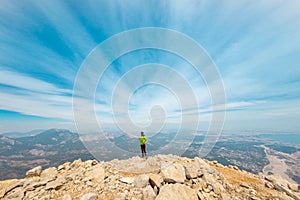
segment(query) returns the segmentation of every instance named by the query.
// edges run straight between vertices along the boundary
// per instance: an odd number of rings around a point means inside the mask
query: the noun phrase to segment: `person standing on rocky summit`
[[[142,157],[145,157],[146,155],[146,143],[147,139],[144,133],[145,132],[141,132],[140,140],[140,144],[142,153]]]

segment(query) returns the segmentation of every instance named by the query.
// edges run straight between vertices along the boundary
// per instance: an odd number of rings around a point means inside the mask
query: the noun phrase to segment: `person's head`
[[[142,136],[144,136],[144,132],[142,130],[141,135]]]

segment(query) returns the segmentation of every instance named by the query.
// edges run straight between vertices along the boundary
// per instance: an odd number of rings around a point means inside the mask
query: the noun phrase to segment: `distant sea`
[[[262,134],[258,136],[261,138],[266,138],[278,141],[290,143],[295,144],[299,144],[300,146],[300,134],[298,133],[299,134],[282,133],[275,133],[277,134],[273,133],[275,134]]]

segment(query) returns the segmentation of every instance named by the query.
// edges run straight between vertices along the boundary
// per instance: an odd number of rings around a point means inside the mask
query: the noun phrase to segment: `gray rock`
[[[210,167],[209,166],[204,160],[197,157],[194,158],[194,159],[196,163],[197,163],[200,168],[202,167],[202,168],[206,167]]]
[[[157,174],[149,174],[149,181],[152,187],[153,187],[157,186],[155,187],[160,188],[161,186],[162,181],[163,183],[163,177]]]
[[[7,184],[6,187],[0,187],[0,199],[2,198],[8,193],[16,188],[21,187],[23,187],[25,185],[25,181],[23,179],[22,181],[18,180],[11,180],[10,183]]]
[[[210,193],[213,189],[211,185],[208,185],[206,189],[205,187],[203,191],[206,193]]]
[[[56,190],[60,189],[66,182],[66,179],[63,177],[61,177],[57,179],[54,181],[50,182],[49,181],[45,187],[45,190],[55,189]]]
[[[135,178],[134,183],[136,187],[141,188],[146,187],[149,183],[149,176],[144,174],[142,174]]]
[[[43,199],[46,200],[51,200],[51,195],[46,195],[46,197],[45,195]]]
[[[40,175],[41,178],[56,177],[57,177],[58,174],[58,170],[54,167],[50,167],[50,168],[43,170]]]
[[[276,174],[272,175],[270,175],[265,177],[265,179],[269,181],[275,185],[276,184],[280,185],[284,187],[288,188],[288,186],[289,182],[285,179],[283,179],[280,175]]]
[[[299,192],[299,190],[300,186],[297,184],[292,183],[288,183],[288,188],[292,190],[292,191]]]
[[[205,169],[207,170],[206,171],[210,174],[215,174],[216,172],[216,170],[210,167]]]
[[[211,185],[212,185],[216,182],[214,178],[211,174],[205,173],[202,178],[205,182]]]
[[[273,184],[269,182],[265,182],[265,187],[272,189],[274,188]]]
[[[186,178],[187,177],[189,179],[197,178],[198,176],[198,167],[194,165],[189,165],[185,167]]]
[[[143,200],[155,200],[156,196],[156,194],[150,185],[146,186],[148,187],[143,188]]]
[[[135,180],[133,177],[123,177],[119,180],[122,182],[128,184],[133,184]]]
[[[220,194],[225,191],[225,189],[222,184],[215,180],[213,175],[211,174],[205,173],[203,176],[203,180],[208,184],[208,188],[205,188],[204,191],[206,192],[210,192],[212,190],[217,194]],[[211,190],[210,189],[211,187]]]
[[[157,196],[158,193],[158,187],[154,186],[153,190]]]
[[[93,193],[86,193],[88,194],[83,195],[80,200],[96,200],[98,198],[97,194]]]
[[[0,181],[0,199],[30,199],[35,200],[52,199],[56,197],[61,200],[82,199],[114,199],[118,200],[133,199],[139,200],[144,199],[149,200],[160,199],[199,199],[203,200],[214,199],[226,200],[233,199],[241,199],[258,200],[273,195],[281,199],[291,199],[300,200],[297,184],[293,185],[284,179],[273,175],[272,177],[260,176],[260,177],[239,171],[237,171],[230,178],[232,170],[222,166],[218,167],[218,163],[214,165],[210,162],[203,160],[182,158],[174,156],[160,156],[163,160],[156,156],[147,164],[147,159],[142,159],[138,164],[134,159],[126,161],[119,160],[114,163],[110,162],[96,163],[92,161],[74,163],[72,168],[69,166],[68,170],[52,168],[44,170],[38,175],[34,175],[30,178]],[[247,181],[247,174],[257,180],[257,187]],[[232,186],[227,180],[233,178],[237,179]],[[175,174],[183,175],[179,181]],[[258,187],[263,187],[259,190],[253,190]],[[127,165],[131,167],[127,172]],[[86,195],[91,191],[93,195]],[[143,169],[142,164],[148,167]],[[106,177],[103,179],[103,170]],[[219,172],[224,172],[225,177]],[[151,169],[149,172],[142,171]],[[200,170],[202,175],[198,176]],[[133,171],[138,168],[140,171]],[[156,169],[159,162],[158,171]],[[236,182],[241,184],[236,186]],[[130,177],[121,177],[126,175]],[[72,195],[64,195],[67,193]]]
[[[185,171],[184,167],[180,164],[176,163],[172,164],[171,163],[167,163],[161,166],[161,173],[163,177],[164,181],[168,182],[169,183],[184,183],[184,182],[186,178]]]
[[[243,182],[239,185],[242,187],[249,189],[250,187],[250,185],[248,183],[244,182]]]
[[[26,172],[26,177],[27,177],[30,178],[28,177],[40,176],[40,175],[42,171],[42,167],[40,166],[38,166]]]
[[[85,167],[90,167],[98,164],[98,161],[96,160],[88,160],[84,162]]]
[[[126,200],[126,193],[118,193],[114,195],[114,200]]]
[[[93,166],[91,170],[86,173],[85,175],[87,179],[92,181],[93,182],[100,182],[104,180],[105,176],[105,172],[104,168],[100,165],[99,164],[94,166]]]
[[[87,181],[86,184],[88,186],[93,187],[94,185],[91,181]]]
[[[227,194],[223,193],[221,193],[220,197],[221,195],[221,200],[231,200],[231,199]]]
[[[198,200],[198,197],[196,191],[185,185],[176,183],[177,184],[167,184],[161,187],[161,189],[158,196],[157,195],[156,200],[194,200]]]
[[[277,180],[273,177],[275,176],[266,176],[265,179],[266,180],[272,183],[276,181]]]
[[[59,166],[58,166],[57,170],[58,168],[58,172],[59,171],[66,169],[66,166],[65,165],[61,165]]]
[[[55,180],[54,176],[53,178],[45,178],[38,181],[28,181],[26,186],[24,187],[26,190],[27,191],[32,191],[39,187],[44,186],[49,182],[53,181],[54,180]]]
[[[249,190],[249,193],[254,196],[258,195],[257,194],[256,190],[252,188]]]
[[[275,189],[279,191],[284,192],[289,196],[293,198],[295,200],[300,200],[300,197],[296,194],[294,193],[289,189],[285,187],[280,184],[276,184],[275,182],[274,187]]]
[[[26,192],[26,199],[35,200],[39,200],[42,198],[38,198],[38,194],[39,195],[36,191],[28,191],[30,192]]]
[[[198,169],[197,171],[197,175],[198,177],[202,177],[206,172],[205,169]]]
[[[213,191],[217,194],[222,194],[225,190],[223,186],[223,185],[218,182],[216,182],[212,185]]]
[[[72,196],[69,194],[65,194],[62,198],[61,200],[72,200]]]
[[[198,198],[200,200],[204,200],[205,198],[203,194],[199,191],[197,192]]]
[[[17,188],[15,189],[7,195],[5,199],[23,199],[25,194],[25,190],[24,190],[21,188]]]
[[[76,168],[80,166],[81,166],[82,162],[81,158],[78,159],[72,162],[70,166],[72,167],[70,168]]]

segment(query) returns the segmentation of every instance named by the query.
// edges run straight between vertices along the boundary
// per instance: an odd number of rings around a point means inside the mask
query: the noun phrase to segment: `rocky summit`
[[[291,183],[276,175],[266,176],[262,174],[256,175],[241,170],[234,166],[224,166],[215,161],[211,162],[197,157],[193,159],[171,155],[157,155],[145,158],[135,157],[125,160],[114,160],[107,162],[99,162],[95,160],[90,160],[83,162],[79,159],[71,163],[67,162],[57,168],[53,167],[47,169],[43,169],[39,166],[28,171],[25,178],[8,180],[0,182],[0,199],[41,199],[48,200],[52,199],[67,200],[77,199],[82,200],[110,199],[123,200],[137,200],[141,199],[148,200],[191,200],[216,199],[226,200],[243,199],[248,200],[270,199],[287,200],[291,199],[300,200],[299,186],[295,184]]]

